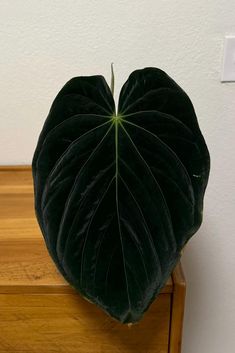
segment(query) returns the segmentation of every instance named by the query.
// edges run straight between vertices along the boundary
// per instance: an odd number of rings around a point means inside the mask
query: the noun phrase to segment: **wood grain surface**
[[[0,353],[7,352],[38,352],[42,353],[53,352],[112,353],[120,352],[127,353],[180,353],[180,347],[183,317],[184,297],[184,280],[182,271],[178,266],[162,291],[139,323],[131,326],[121,324],[110,317],[100,309],[82,298],[63,278],[57,270],[48,253],[34,214],[33,192],[31,167],[0,167]]]
[[[170,325],[169,348],[170,353],[181,353],[182,337],[183,325],[184,311],[186,291],[186,284],[184,275],[183,270],[180,263],[175,269],[172,274],[173,281],[174,285],[174,288],[172,296],[172,302],[171,321]]]

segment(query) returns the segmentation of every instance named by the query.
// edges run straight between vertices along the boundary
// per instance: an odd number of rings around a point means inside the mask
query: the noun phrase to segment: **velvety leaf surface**
[[[134,71],[122,88],[120,95],[117,116],[111,92],[103,76],[80,77],[74,78],[65,85],[54,100],[40,136],[33,160],[33,170],[36,214],[49,251],[57,266],[66,279],[86,298],[97,304],[113,317],[125,323],[138,321],[164,285],[178,260],[182,249],[191,236],[196,232],[202,221],[203,198],[209,175],[209,154],[198,124],[192,103],[184,91],[164,72],[154,67]]]

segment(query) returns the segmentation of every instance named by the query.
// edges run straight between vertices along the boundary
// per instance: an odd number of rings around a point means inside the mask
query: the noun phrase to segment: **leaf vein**
[[[130,141],[140,158],[148,170],[153,180],[159,191],[159,193],[161,196],[163,204],[163,207],[167,215],[170,222],[170,234],[174,241],[174,244],[176,244],[176,239],[173,230],[172,220],[169,209],[162,191],[154,175],[153,174],[151,169],[147,162],[146,162],[141,154],[138,149],[136,145],[123,125],[121,121],[120,124]]]
[[[126,123],[135,126],[135,127],[140,129],[148,133],[155,138],[158,142],[162,143],[167,150],[174,156],[178,163],[182,168],[185,174],[187,179],[190,186],[192,185],[191,179],[186,168],[183,163],[177,155],[172,149],[172,148],[168,146],[165,142],[156,135],[148,130],[138,125],[127,120],[122,120]]]
[[[152,246],[153,251],[155,259],[156,259],[157,264],[161,264],[159,262],[159,258],[152,238],[151,233],[146,220],[144,216],[143,212],[138,201],[137,201],[135,197],[131,191],[129,187],[122,177],[120,175],[120,177],[122,181],[126,187],[127,191],[129,192],[135,203],[143,219],[145,225],[149,240]]]
[[[106,189],[103,193],[101,198],[100,199],[88,224],[84,242],[83,245],[81,257],[80,277],[80,284],[82,288],[83,278],[83,274],[84,270],[83,269],[84,265],[84,261],[85,255],[84,257],[86,245],[88,237],[92,223],[100,206],[106,195],[115,177],[116,176],[113,176]]]

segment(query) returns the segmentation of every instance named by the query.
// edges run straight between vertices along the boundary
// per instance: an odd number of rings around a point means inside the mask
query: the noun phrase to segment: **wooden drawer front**
[[[0,352],[17,352],[21,353],[26,352],[45,353],[43,352],[68,353],[72,352],[81,353],[168,353],[168,342],[170,318],[171,294],[160,294],[142,320],[137,324],[131,326],[123,325],[115,321],[104,313],[94,305],[92,305],[77,295],[71,294],[6,294],[0,294]]]

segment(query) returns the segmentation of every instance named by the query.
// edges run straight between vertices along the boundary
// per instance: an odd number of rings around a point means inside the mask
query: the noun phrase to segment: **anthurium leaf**
[[[80,77],[74,78],[65,85],[54,100],[40,136],[33,160],[33,170],[36,214],[48,249],[57,266],[65,278],[85,297],[99,306],[113,317],[124,323],[135,322],[139,320],[162,288],[180,257],[180,253],[185,244],[200,226],[202,220],[203,198],[208,179],[210,158],[204,139],[200,131],[192,103],[185,92],[164,72],[154,67],[134,71],[122,88],[120,95],[117,116],[111,91],[102,76]]]

